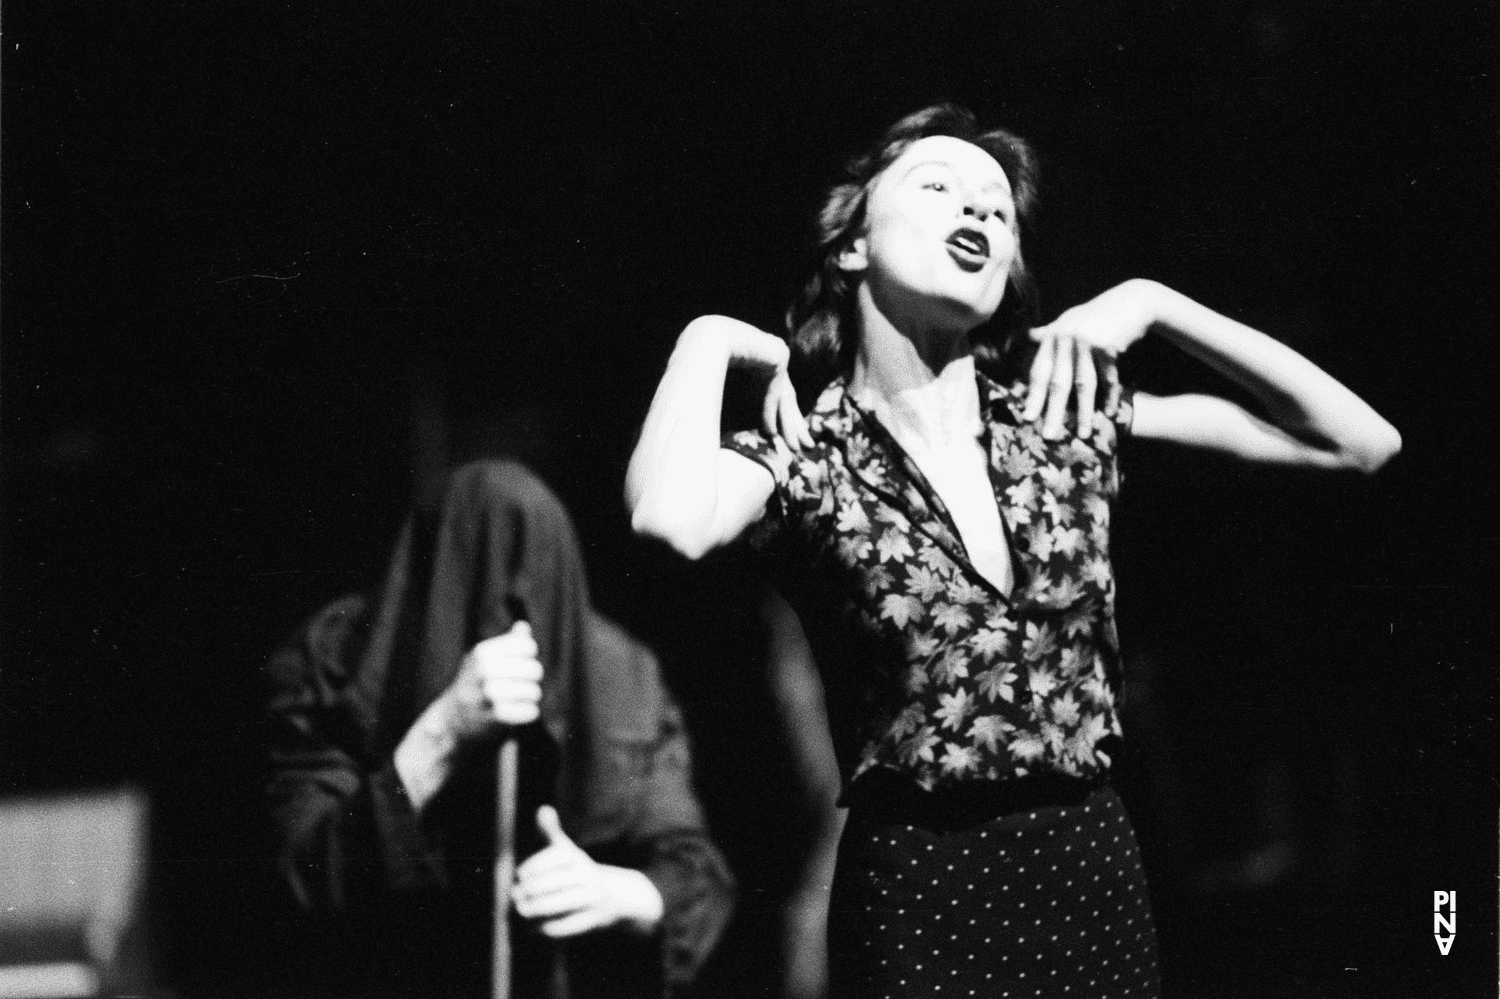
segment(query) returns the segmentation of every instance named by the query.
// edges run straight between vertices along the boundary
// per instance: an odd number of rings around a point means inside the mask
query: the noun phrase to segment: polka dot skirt
[[[1133,831],[1118,796],[1106,785],[1073,804],[1032,806],[957,829],[932,830],[853,805],[840,845],[829,919],[831,992],[838,999],[897,999],[901,997],[1036,999],[1040,997],[1154,999],[1160,991],[1155,934],[1143,871]]]

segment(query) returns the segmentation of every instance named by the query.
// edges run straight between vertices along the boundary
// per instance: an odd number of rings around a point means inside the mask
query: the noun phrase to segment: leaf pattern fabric
[[[842,377],[823,390],[808,420],[815,446],[799,454],[759,430],[727,435],[724,446],[764,465],[776,483],[763,517],[746,532],[751,546],[794,556],[801,585],[792,594],[825,678],[836,750],[846,783],[876,767],[899,771],[927,790],[974,780],[998,780],[1046,772],[1093,778],[1107,769],[1120,726],[1115,702],[1120,666],[1109,543],[1110,508],[1119,488],[1118,439],[1131,421],[1130,397],[1113,378],[1105,385],[1106,403],[1087,435],[1048,440],[1021,416],[1025,385],[1002,386],[977,373],[989,475],[1012,555],[1016,584],[1004,595],[972,566],[948,511],[916,465],[875,416],[852,398]]]

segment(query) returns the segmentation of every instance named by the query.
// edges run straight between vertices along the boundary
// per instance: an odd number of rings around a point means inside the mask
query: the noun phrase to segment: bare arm
[[[1034,337],[1071,336],[1107,354],[1116,356],[1151,329],[1246,388],[1262,406],[1267,417],[1255,416],[1231,401],[1207,395],[1186,395],[1167,398],[1137,395],[1132,434],[1215,450],[1250,460],[1373,473],[1401,449],[1400,434],[1357,395],[1291,348],[1158,283],[1137,279],[1120,285],[1064,313],[1052,323],[1033,331]]]
[[[731,363],[762,370],[769,376],[763,418],[769,430],[802,444],[811,443],[786,374],[787,348],[783,341],[744,323],[721,316],[705,316],[693,321],[682,332],[654,397],[626,475],[626,499],[635,531],[666,541],[692,559],[734,539],[759,516],[774,487],[770,473],[751,460],[720,448],[721,414],[725,378]]]

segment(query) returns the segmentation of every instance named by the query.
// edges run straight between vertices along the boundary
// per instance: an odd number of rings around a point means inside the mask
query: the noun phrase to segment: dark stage
[[[131,786],[151,801],[149,904],[153,974],[167,995],[276,995],[278,941],[257,808],[260,668],[274,643],[317,605],[362,585],[382,563],[403,511],[449,462],[502,450],[530,461],[576,516],[598,603],[660,649],[695,739],[701,795],[741,882],[740,913],[698,991],[718,997],[782,996],[782,911],[812,833],[797,766],[763,673],[762,579],[731,558],[694,568],[631,535],[620,494],[627,457],[676,333],[696,314],[720,311],[773,329],[806,266],[807,218],[843,160],[899,114],[948,98],[1031,138],[1043,153],[1041,222],[1026,244],[1048,317],[1128,276],[1153,276],[1292,345],[1347,383],[1404,434],[1404,452],[1374,478],[1288,474],[1141,444],[1131,450],[1115,529],[1130,750],[1117,780],[1139,829],[1153,886],[1170,997],[1473,997],[1497,994],[1496,617],[1495,341],[1500,290],[1500,8],[1488,3],[1309,3],[759,4],[734,13],[610,5],[355,2],[108,5],[14,0],[3,7],[3,328],[0,332],[4,604],[0,675],[0,792],[12,796]],[[1126,378],[1155,391],[1224,387],[1149,341],[1123,362]],[[1431,932],[1433,891],[1458,891],[1464,909],[1453,951],[1440,956]]]

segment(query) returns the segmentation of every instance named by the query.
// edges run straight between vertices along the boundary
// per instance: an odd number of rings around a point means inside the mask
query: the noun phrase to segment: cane
[[[515,842],[519,749],[517,737],[508,734],[499,746],[497,766],[496,835],[496,857],[494,869],[494,901],[492,955],[492,999],[510,999],[511,945],[509,930],[509,910],[515,871]]]
[[[509,929],[509,916],[516,865],[516,823],[519,769],[519,740],[513,728],[503,738],[498,751],[496,774],[496,803],[494,885],[494,905],[492,925],[492,999],[511,999],[512,950]],[[512,624],[528,619],[519,599],[511,595],[505,602]],[[497,634],[501,631],[490,620],[490,632]]]

